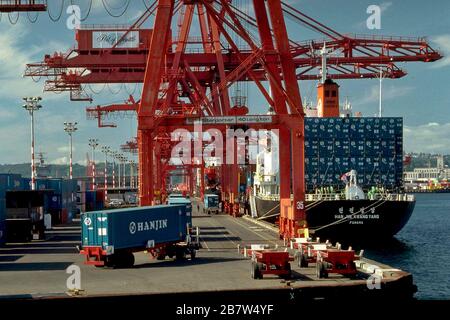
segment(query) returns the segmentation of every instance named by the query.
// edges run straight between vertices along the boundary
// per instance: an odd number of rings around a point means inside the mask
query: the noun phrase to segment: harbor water
[[[417,200],[415,209],[408,224],[389,242],[375,244],[366,249],[366,257],[412,273],[419,292],[414,296],[418,299],[427,299],[435,300],[450,299],[450,268],[448,264],[450,260],[450,194],[427,193],[415,195]]]

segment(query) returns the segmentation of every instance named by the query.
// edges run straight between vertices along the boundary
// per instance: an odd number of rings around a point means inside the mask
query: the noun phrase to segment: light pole
[[[115,181],[116,181],[115,176],[115,167],[116,163],[117,153],[116,151],[111,151],[112,165],[112,187],[114,190],[116,186]],[[119,172],[119,182],[120,180],[120,170]]]
[[[73,178],[73,165],[72,167],[73,159],[73,141],[72,136],[73,138],[73,133],[78,130],[77,126],[76,128],[77,122],[64,122],[64,131],[67,132],[70,138],[70,151],[69,170],[69,179],[72,180]]]
[[[34,154],[35,139],[34,130],[34,112],[38,110],[43,107],[38,103],[43,99],[40,97],[25,97],[22,99],[26,102],[23,106],[24,110],[25,109],[29,112],[31,119],[31,189],[34,190],[36,189],[36,182],[35,184],[36,174]]]
[[[99,142],[98,144],[98,139],[90,138],[89,141],[89,145],[92,149],[92,190],[95,190],[96,188],[96,176],[95,159],[95,150],[97,146],[98,148]]]
[[[128,163],[129,163],[130,175],[130,179],[129,184],[130,182],[130,188],[132,189],[134,186],[133,168],[133,160],[129,160]]]
[[[120,162],[121,162],[123,166],[122,175],[122,187],[126,188],[127,174],[126,168],[127,158],[122,154],[120,157]]]
[[[122,155],[118,152],[117,152],[116,156],[119,168],[119,189],[122,185],[122,173],[123,175],[121,164]]]
[[[105,160],[104,177],[104,189],[105,193],[104,198],[105,196],[105,202],[107,199],[107,189],[108,185],[107,174],[107,166],[108,162],[107,161],[108,154],[110,153],[110,147],[106,146],[102,146],[101,150],[105,155]]]

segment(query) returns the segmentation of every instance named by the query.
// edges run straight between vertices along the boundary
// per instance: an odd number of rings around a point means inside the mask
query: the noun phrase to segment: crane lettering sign
[[[192,124],[196,121],[200,121],[203,124],[239,124],[262,123],[272,123],[273,121],[272,116],[268,115],[251,115],[247,116],[224,116],[212,117],[194,118],[196,119],[190,118],[186,118],[186,124]]]
[[[112,48],[116,44],[118,40],[122,38],[126,31],[96,31],[92,33],[93,48]],[[119,48],[137,48],[139,45],[139,31],[130,31],[120,42],[117,46]]]

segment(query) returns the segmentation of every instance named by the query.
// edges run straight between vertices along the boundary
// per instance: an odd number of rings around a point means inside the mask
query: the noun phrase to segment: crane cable
[[[102,88],[100,90],[96,91],[93,88],[92,90],[92,86],[89,82],[87,85],[87,86],[92,93],[97,95],[102,93],[104,90],[106,86],[106,83],[104,83]]]
[[[8,12],[8,16],[9,22],[13,25],[17,24],[18,20],[19,20],[20,14],[21,13],[17,12],[17,17],[14,22],[14,20],[12,20],[11,16],[11,12]]]
[[[27,17],[29,21],[29,22],[35,24],[33,23],[37,22],[39,16],[39,12],[36,12],[35,18],[33,19],[31,18],[30,13],[31,12],[27,12]]]
[[[103,5],[108,14],[113,17],[117,18],[123,16],[127,10],[129,6],[130,2],[130,0],[126,0],[126,3],[120,7],[117,7],[115,8],[107,4],[107,0],[102,0]],[[112,13],[111,9],[114,10],[120,9],[123,8],[125,9],[120,13],[121,14],[115,15]]]
[[[81,11],[80,13],[80,17],[77,17],[79,20],[83,22],[84,21],[89,17],[92,7],[93,0],[90,0],[88,9],[86,14],[84,18],[81,18]],[[70,0],[70,3],[73,7],[74,5],[73,0]]]
[[[48,0],[45,1],[45,2],[47,9],[47,13],[51,21],[55,22],[59,21],[62,15],[63,10],[64,6],[65,0],[62,0],[61,3],[61,8],[59,14],[58,13],[57,18],[54,18],[50,12],[48,4]]]

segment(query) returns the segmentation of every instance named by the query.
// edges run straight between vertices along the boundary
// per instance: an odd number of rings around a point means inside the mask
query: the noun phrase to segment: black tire
[[[320,279],[321,278],[321,274],[320,272],[322,263],[321,261],[317,261],[316,264],[316,277]]]
[[[176,260],[185,260],[186,256],[185,248],[181,247],[178,247],[176,250]]]
[[[319,275],[317,276],[321,279],[324,278],[328,278],[328,274],[326,264],[326,262],[320,262],[318,265],[318,269]]]
[[[104,267],[109,268],[113,268],[115,266],[115,262],[116,258],[115,259],[115,254],[108,256],[105,257],[104,266]]]
[[[158,254],[156,258],[156,259],[160,261],[165,260],[165,255],[163,254]]]
[[[281,276],[282,279],[287,279],[285,280],[291,279],[292,275],[291,268],[291,266],[289,262],[287,262],[283,268],[284,271],[285,269],[288,273]]]
[[[303,254],[302,254],[299,260],[299,266],[302,268],[308,268],[309,264],[308,262],[308,258],[307,255]]]
[[[196,256],[196,251],[195,249],[191,249],[190,252],[190,256],[191,260],[195,260]]]
[[[262,265],[259,263],[254,262],[256,261],[252,261],[251,264],[251,275],[252,279],[262,279],[263,277],[262,273],[261,272]]]
[[[264,269],[264,265],[261,263],[257,263],[257,279],[263,279],[263,275],[262,270]]]
[[[133,253],[130,251],[123,251],[114,254],[113,262],[113,266],[116,268],[130,268],[134,266],[135,259]]]
[[[133,267],[135,262],[135,258],[133,252],[127,252],[126,263],[126,267],[131,268]]]

